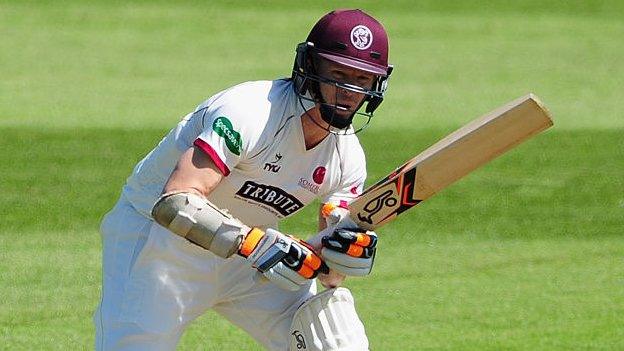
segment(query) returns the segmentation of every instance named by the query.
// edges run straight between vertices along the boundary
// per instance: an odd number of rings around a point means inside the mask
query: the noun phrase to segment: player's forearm
[[[310,246],[296,238],[281,233],[270,228],[266,232],[258,228],[250,228],[213,204],[204,197],[196,194],[182,192],[178,193],[165,194],[157,201],[152,210],[152,217],[160,224],[172,232],[221,257],[227,258],[235,254],[244,257],[250,265],[279,286],[288,290],[297,290],[306,284],[309,279],[313,279],[320,273],[330,271]]]
[[[242,241],[252,229],[231,216],[226,212],[217,207],[200,194],[193,193],[177,190],[162,195],[152,209],[152,216],[154,220],[174,233],[222,257],[227,258],[239,251]]]

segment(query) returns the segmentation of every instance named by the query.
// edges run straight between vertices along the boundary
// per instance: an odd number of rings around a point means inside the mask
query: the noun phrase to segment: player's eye
[[[333,71],[332,74],[332,78],[335,80],[343,80],[345,78],[345,74],[343,72],[339,71]]]
[[[372,82],[372,77],[368,76],[359,76],[357,79],[359,85],[362,86],[367,86],[371,84]]]

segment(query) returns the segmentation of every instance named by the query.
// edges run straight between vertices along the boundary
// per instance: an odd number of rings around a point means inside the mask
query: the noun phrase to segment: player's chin
[[[334,288],[340,286],[343,282],[345,280],[346,276],[332,270],[327,274],[319,274],[318,277],[319,282],[326,288]]]
[[[342,119],[347,120],[356,112],[355,110],[350,108],[351,109],[343,110],[337,110],[336,113],[337,117],[341,118]]]
[[[352,111],[335,111],[332,117],[333,120],[339,120],[343,122],[345,122],[349,120],[354,112]]]

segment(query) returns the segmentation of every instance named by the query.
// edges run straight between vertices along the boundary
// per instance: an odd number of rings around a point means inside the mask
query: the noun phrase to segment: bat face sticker
[[[409,208],[419,203],[421,201],[414,199],[414,185],[416,177],[416,168],[405,170],[406,167],[401,167],[400,171],[405,173],[387,183],[376,188],[372,188],[361,196],[366,196],[369,200],[365,202],[361,208],[356,205],[352,210],[356,215],[360,222],[367,223],[372,226],[376,226],[399,214]]]
[[[373,224],[371,217],[375,215],[385,207],[394,207],[398,202],[397,198],[392,196],[395,192],[391,189],[390,189],[383,192],[379,195],[368,202],[364,207],[365,216],[360,211],[357,215],[360,220],[367,223]]]

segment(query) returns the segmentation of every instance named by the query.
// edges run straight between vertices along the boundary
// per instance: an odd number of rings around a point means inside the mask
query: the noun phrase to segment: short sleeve
[[[204,107],[200,106],[194,114],[201,114],[202,126],[201,132],[192,144],[199,148],[212,159],[214,163],[224,176],[228,176],[231,170],[246,156],[247,152],[253,145],[253,140],[256,139],[254,130],[258,129],[257,124],[254,129],[254,123],[258,124],[258,121],[253,121],[253,117],[247,112],[247,109],[238,106],[236,101],[230,102],[231,99],[221,98]]]

